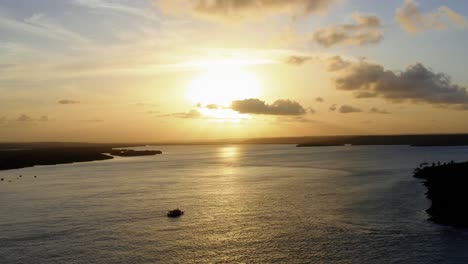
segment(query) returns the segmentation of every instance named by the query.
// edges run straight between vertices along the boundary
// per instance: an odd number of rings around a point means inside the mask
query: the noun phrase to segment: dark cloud
[[[315,101],[321,103],[325,102],[324,98],[320,97],[318,97],[314,100],[317,100]]]
[[[61,99],[63,100],[59,100],[58,103],[61,104],[65,105],[74,104],[79,104],[80,102],[75,100],[65,99]]]
[[[268,15],[275,14],[289,14],[294,16],[299,15],[316,14],[320,14],[325,12],[338,1],[336,0],[156,0],[155,2],[163,12],[175,15],[184,15],[191,14],[203,18],[234,21],[250,18],[257,18]]]
[[[463,16],[445,6],[441,6],[436,10],[431,12],[425,13],[422,12],[417,2],[413,0],[406,0],[402,6],[396,10],[395,19],[406,32],[413,34],[422,33],[420,32],[431,30],[443,29],[447,28],[449,24],[447,22],[461,28],[468,28],[468,20]]]
[[[336,88],[340,90],[352,91],[355,97],[359,98],[380,97],[395,102],[408,101],[433,104],[439,106],[450,106],[459,109],[468,104],[468,93],[466,88],[452,83],[450,78],[447,74],[441,73],[437,73],[419,63],[409,66],[405,70],[398,72],[387,70],[381,65],[364,61],[352,63],[350,61],[348,66],[338,71],[334,80]]]
[[[386,110],[382,109],[381,109],[374,107],[372,107],[369,112],[371,113],[380,114],[389,114],[391,113]]]
[[[339,108],[339,112],[345,114],[351,113],[355,113],[362,112],[362,110],[358,108],[351,106],[347,105],[343,105]]]
[[[247,99],[241,100],[233,101],[231,107],[234,110],[240,113],[249,114],[276,115],[302,115],[307,113],[304,107],[297,102],[289,100],[278,100],[270,105],[258,99]]]
[[[325,47],[329,47],[337,45],[359,46],[378,43],[382,41],[384,37],[382,32],[380,20],[377,16],[355,13],[353,16],[353,23],[345,24],[333,25],[320,29],[314,33],[313,38],[317,43]]]

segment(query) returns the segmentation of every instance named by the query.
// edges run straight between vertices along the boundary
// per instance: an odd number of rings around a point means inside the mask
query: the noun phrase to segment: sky
[[[333,135],[468,133],[468,76],[466,72],[468,57],[468,1],[454,0],[233,0],[0,0],[0,141],[152,142]]]

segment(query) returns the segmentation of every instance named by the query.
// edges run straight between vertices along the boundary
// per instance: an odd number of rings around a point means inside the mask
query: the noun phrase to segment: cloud
[[[299,66],[304,64],[309,61],[313,59],[313,57],[307,56],[288,56],[290,57],[286,58],[285,63],[292,65]]]
[[[417,103],[426,103],[441,106],[451,106],[458,109],[468,105],[468,93],[466,88],[453,83],[447,74],[435,72],[420,63],[408,66],[404,71],[395,71],[387,70],[381,65],[374,63],[370,63],[362,60],[357,62],[347,62],[348,66],[336,72],[336,75],[334,79],[335,87],[339,90],[349,91],[353,92],[355,97],[360,98],[368,98],[377,97],[396,102],[410,101]]]
[[[49,120],[48,116],[41,116],[40,118],[36,119],[30,116],[25,114],[21,114],[16,120],[18,122],[48,122]]]
[[[37,120],[40,122],[48,122],[49,120],[48,116],[42,116]]]
[[[198,119],[203,117],[202,113],[201,113],[197,110],[191,110],[188,112],[184,112],[168,114],[158,115],[158,117],[173,117],[187,119]]]
[[[58,22],[49,18],[45,15],[41,13],[36,13],[23,21],[21,21],[4,16],[0,16],[0,28],[3,27],[11,30],[15,32],[23,32],[32,35],[50,39],[68,42],[80,43],[85,44],[91,41],[77,33],[66,28]]]
[[[307,112],[305,108],[297,102],[289,100],[278,100],[270,105],[258,99],[246,99],[244,100],[237,100],[232,102],[231,108],[236,111],[243,114],[249,114],[272,115],[290,115],[288,116],[297,115],[303,115]]]
[[[16,120],[16,121],[21,122],[33,122],[34,120],[34,119],[27,115],[23,114],[19,116]]]
[[[282,116],[277,119],[277,120],[281,122],[288,123],[313,123],[317,122],[317,121],[306,118],[303,116]]]
[[[317,102],[321,103],[325,102],[324,98],[320,97],[318,97],[314,100]]]
[[[355,113],[362,112],[362,110],[358,108],[351,106],[347,105],[343,105],[339,108],[339,112],[345,114],[351,113]]]
[[[391,113],[386,110],[382,109],[381,109],[374,107],[372,107],[369,112],[371,113],[380,114],[389,114]]]
[[[327,66],[327,70],[332,72],[337,71],[338,71],[347,67],[351,64],[349,63],[351,62],[343,60],[340,56],[335,56],[328,58],[326,61]]]
[[[81,102],[77,101],[68,99],[61,99],[63,100],[59,100],[58,103],[61,104],[65,105],[74,104],[78,104]]]
[[[457,13],[451,9],[445,6],[441,6],[436,10],[431,12],[425,13],[422,12],[417,2],[413,0],[405,0],[404,5],[396,10],[395,19],[405,31],[411,34],[416,34],[430,30],[445,29],[450,24],[463,28],[468,28],[468,20],[463,16]]]
[[[384,37],[382,32],[380,19],[376,16],[356,13],[352,15],[353,23],[345,24],[332,25],[318,30],[314,33],[313,38],[317,43],[325,47],[330,47],[336,45],[361,46],[369,44],[373,44],[381,42]]]
[[[234,21],[253,18],[258,18],[264,16],[278,14],[287,14],[295,16],[314,14],[324,14],[336,3],[340,0],[250,0],[156,0],[155,3],[163,12],[174,15],[193,15],[200,18]]]
[[[74,4],[84,7],[92,9],[99,9],[111,11],[127,15],[135,16],[136,17],[150,19],[148,20],[160,21],[159,17],[158,17],[152,12],[148,9],[143,9],[134,7],[127,5],[121,4],[114,1],[104,0],[74,0]]]
[[[105,121],[101,119],[87,119],[85,120],[80,120],[80,122],[95,123],[100,123]]]
[[[205,108],[212,110],[218,109],[221,107],[215,104],[209,104],[205,106],[207,107]]]

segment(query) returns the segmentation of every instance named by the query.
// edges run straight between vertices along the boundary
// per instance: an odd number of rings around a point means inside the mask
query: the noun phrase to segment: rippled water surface
[[[38,167],[0,172],[5,181],[0,183],[0,263],[270,263],[468,263],[468,231],[432,224],[424,211],[430,204],[424,195],[426,190],[417,179],[412,178],[411,170],[423,161],[468,161],[468,147],[416,148],[401,146],[299,148],[289,145],[234,145],[230,146],[161,146],[164,155],[145,157],[121,158],[105,161]],[[185,215],[178,219],[167,219],[166,211],[177,207],[184,209]]]

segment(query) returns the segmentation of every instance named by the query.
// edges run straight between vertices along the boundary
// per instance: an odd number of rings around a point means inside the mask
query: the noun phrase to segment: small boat
[[[167,216],[171,218],[174,218],[182,216],[184,213],[184,212],[177,208],[177,209],[172,210],[168,211],[168,212]]]

